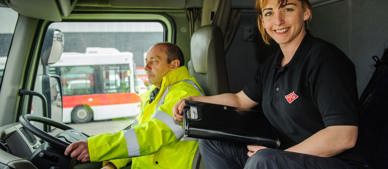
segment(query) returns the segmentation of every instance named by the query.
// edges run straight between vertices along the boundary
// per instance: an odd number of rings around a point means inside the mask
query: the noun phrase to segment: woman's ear
[[[311,19],[312,18],[312,14],[310,9],[308,8],[307,7],[304,11],[304,21],[307,21]]]

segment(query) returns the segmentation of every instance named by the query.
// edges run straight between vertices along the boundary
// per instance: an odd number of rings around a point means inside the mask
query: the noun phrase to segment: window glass
[[[97,93],[94,89],[94,84],[92,87],[92,83],[94,80],[93,76],[95,73],[95,71],[93,66],[69,66],[67,67],[60,67],[58,70],[60,71],[58,75],[60,75],[62,78],[63,95],[66,96],[79,95],[83,95]]]
[[[147,80],[144,76],[144,55],[150,46],[158,42],[164,41],[165,30],[163,25],[158,22],[62,22],[50,24],[49,29],[54,29],[62,32],[64,45],[62,54],[59,60],[53,64],[49,64],[48,69],[49,74],[59,76],[61,80],[63,96],[63,108],[62,112],[58,112],[52,111],[50,117],[55,120],[63,122],[88,134],[92,135],[104,132],[111,132],[123,129],[130,124],[131,120],[139,113],[140,107],[140,94],[145,91]],[[38,77],[36,83],[42,83]],[[41,74],[46,71],[40,70]],[[37,87],[42,86],[37,84]]]
[[[0,23],[1,21],[0,28],[0,87],[1,85],[4,73],[6,62],[9,51],[9,50],[14,32],[18,16],[16,12],[9,8],[1,7],[0,8]]]

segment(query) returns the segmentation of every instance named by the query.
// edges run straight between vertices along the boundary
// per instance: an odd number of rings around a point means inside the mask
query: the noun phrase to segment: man
[[[137,116],[135,124],[128,130],[118,132],[111,134],[102,134],[91,137],[86,141],[79,141],[68,146],[65,151],[65,155],[69,155],[74,158],[82,162],[93,161],[104,161],[104,168],[122,168],[128,163],[129,157],[132,157],[132,169],[166,168],[175,169],[180,169],[191,168],[192,164],[198,145],[196,141],[191,140],[180,140],[184,132],[180,125],[173,120],[172,113],[173,106],[181,99],[191,96],[197,96],[201,94],[201,90],[194,78],[190,76],[186,67],[184,67],[184,58],[180,49],[175,45],[168,43],[158,43],[150,48],[147,53],[145,69],[150,82],[153,86],[151,90],[142,95],[141,113]]]

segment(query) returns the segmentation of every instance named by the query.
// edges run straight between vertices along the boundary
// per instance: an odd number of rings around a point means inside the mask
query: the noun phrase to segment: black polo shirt
[[[358,99],[354,66],[344,53],[334,46],[322,40],[313,37],[307,33],[292,59],[287,65],[282,67],[281,63],[283,56],[279,47],[272,57],[269,57],[264,64],[260,66],[259,70],[255,79],[243,89],[244,93],[250,98],[260,104],[265,115],[271,123],[283,136],[281,139],[282,143],[288,147],[299,143],[325,127],[335,125],[358,125]]]

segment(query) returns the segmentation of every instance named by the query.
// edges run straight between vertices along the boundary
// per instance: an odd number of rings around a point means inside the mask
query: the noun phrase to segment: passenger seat
[[[229,90],[228,80],[226,66],[224,48],[224,40],[221,31],[217,26],[213,25],[208,25],[200,28],[194,32],[191,41],[191,59],[188,64],[189,71],[197,80],[203,89],[206,95],[213,95],[228,92]]]
[[[227,92],[229,91],[228,82],[224,52],[224,40],[221,31],[217,26],[212,25],[208,25],[200,28],[193,33],[191,40],[191,59],[188,63],[188,67],[191,75],[193,75],[201,86],[204,91],[205,95],[214,95]],[[204,169],[204,165],[201,159],[200,153],[198,151],[193,161],[193,165],[192,169]]]

